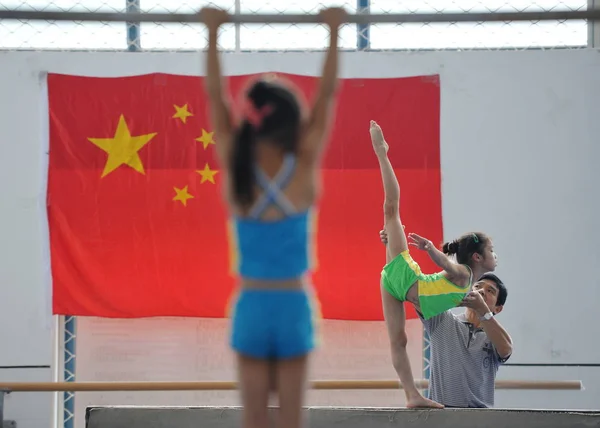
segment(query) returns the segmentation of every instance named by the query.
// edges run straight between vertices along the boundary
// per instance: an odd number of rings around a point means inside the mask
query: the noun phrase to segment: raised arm
[[[435,247],[432,242],[414,233],[410,233],[408,237],[410,241],[409,244],[427,252],[432,261],[442,269],[452,276],[459,279],[468,281],[470,274],[469,270],[465,266],[455,263],[447,256]]]
[[[500,361],[504,362],[510,357],[513,352],[513,342],[511,337],[507,331],[497,320],[495,316],[484,318],[487,313],[496,314],[487,305],[480,290],[475,289],[467,294],[463,300],[460,306],[466,307],[472,309],[479,320],[481,326],[492,343],[498,354]]]
[[[324,147],[325,135],[327,132],[332,112],[332,107],[337,87],[338,75],[338,50],[339,28],[345,21],[347,14],[343,8],[328,8],[321,12],[322,19],[329,28],[330,34],[330,42],[324,64],[317,94],[311,111],[308,120],[306,134],[302,144],[302,150],[312,159],[319,159]]]
[[[229,15],[223,10],[208,7],[204,7],[200,13],[200,17],[207,27],[208,33],[208,47],[206,59],[206,75],[204,80],[206,93],[208,98],[213,128],[216,134],[217,143],[216,148],[217,155],[222,168],[226,167],[230,149],[232,128],[229,108],[222,75],[217,44],[218,34],[219,29],[222,24],[229,21]]]

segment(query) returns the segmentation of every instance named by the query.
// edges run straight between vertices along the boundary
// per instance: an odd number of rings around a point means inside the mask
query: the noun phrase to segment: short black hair
[[[494,282],[498,290],[498,294],[497,299],[496,306],[503,306],[507,299],[507,289],[503,282],[501,281],[499,277],[492,273],[489,272],[482,275],[477,281],[488,280]]]

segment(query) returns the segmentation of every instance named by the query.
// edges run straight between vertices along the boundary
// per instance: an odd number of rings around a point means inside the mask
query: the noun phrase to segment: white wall
[[[498,272],[509,288],[509,301],[500,319],[514,337],[515,351],[510,363],[600,363],[596,309],[600,296],[600,277],[593,272],[600,260],[596,247],[600,239],[600,230],[592,218],[600,208],[598,159],[600,154],[600,54],[594,50],[552,51],[365,53],[342,54],[343,77],[396,77],[440,73],[442,97],[441,130],[443,205],[445,238],[451,238],[467,230],[480,229],[492,234],[500,260]],[[0,262],[0,366],[53,364],[45,210],[46,115],[43,99],[43,71],[109,77],[157,72],[200,74],[202,60],[195,54],[146,53],[92,53],[0,52]],[[185,379],[218,373],[220,378],[233,378],[231,357],[224,343],[224,321],[206,320],[109,320],[83,319],[78,322],[78,379]],[[383,324],[326,323],[325,345],[312,368],[315,378],[392,377]],[[504,367],[499,376],[505,379],[582,379],[587,389],[581,392],[498,392],[498,407],[595,408],[600,402],[600,368]],[[224,72],[234,74],[273,71],[315,75],[319,70],[323,54],[293,53],[273,54],[226,54]],[[81,409],[87,403],[237,403],[235,394],[87,394],[78,394],[78,427],[82,426]],[[18,420],[20,428],[48,428],[50,394],[13,394],[7,402],[5,417]],[[365,405],[403,405],[402,395],[396,391],[366,392],[313,392],[310,404]],[[50,380],[50,369],[0,370],[0,380]],[[413,370],[420,377],[420,333],[417,325],[411,327]],[[156,339],[160,331],[176,333],[177,339],[167,342]],[[207,357],[219,363],[207,371]],[[350,327],[363,330],[360,335],[349,332]],[[31,411],[43,412],[36,420]]]

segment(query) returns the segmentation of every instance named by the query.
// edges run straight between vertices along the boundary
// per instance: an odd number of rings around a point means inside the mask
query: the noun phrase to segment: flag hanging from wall
[[[227,210],[221,195],[222,175],[213,150],[217,142],[210,123],[202,77],[156,74],[129,77],[101,78],[48,74],[50,129],[49,171],[47,195],[50,238],[54,314],[127,318],[158,316],[224,317],[236,282],[230,267],[231,250],[227,236]],[[442,238],[439,135],[439,76],[421,76],[408,78],[370,79],[342,79],[340,87],[334,125],[322,168],[323,191],[319,207],[317,249],[318,264],[312,278],[320,299],[323,318],[351,320],[382,320],[379,280],[385,260],[385,250],[377,235],[383,224],[383,194],[379,166],[370,143],[369,122],[372,118],[380,123],[390,147],[389,155],[401,185],[401,215],[406,228],[439,243]],[[287,75],[310,99],[317,87],[318,77]],[[231,94],[238,94],[249,75],[228,78]],[[428,273],[436,269],[424,253],[414,252],[414,257]],[[411,307],[407,316],[415,317]]]

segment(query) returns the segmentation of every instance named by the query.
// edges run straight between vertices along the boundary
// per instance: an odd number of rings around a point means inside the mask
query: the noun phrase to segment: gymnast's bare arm
[[[447,256],[436,248],[431,241],[414,233],[409,233],[408,237],[410,241],[409,245],[416,247],[421,250],[427,251],[428,254],[432,261],[442,269],[457,282],[462,283],[468,282],[471,274],[469,270],[463,265],[458,264],[454,262]]]
[[[320,156],[323,151],[325,138],[332,113],[332,107],[337,86],[338,78],[338,48],[339,28],[343,23],[347,15],[343,8],[330,8],[322,11],[321,16],[323,20],[330,30],[330,42],[323,68],[317,95],[309,116],[301,147],[304,157],[312,161],[320,159]]]
[[[206,60],[206,75],[204,80],[206,91],[209,101],[212,123],[219,143],[215,146],[219,162],[223,168],[227,165],[227,161],[231,145],[231,139],[232,127],[229,108],[223,82],[217,45],[218,31],[220,26],[229,21],[229,17],[228,13],[222,10],[208,7],[204,7],[200,13],[200,17],[207,27],[208,31],[208,48]]]

